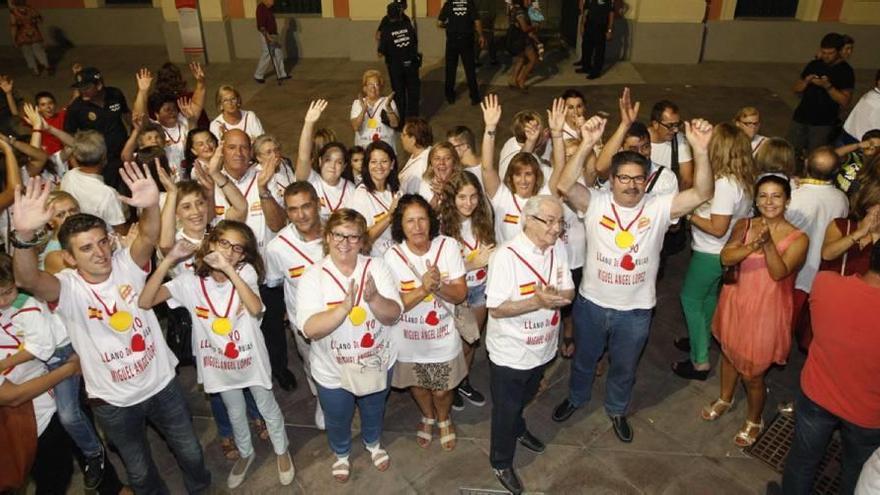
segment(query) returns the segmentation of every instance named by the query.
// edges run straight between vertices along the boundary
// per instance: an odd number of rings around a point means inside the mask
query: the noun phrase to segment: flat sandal
[[[748,420],[746,420],[745,427],[738,432],[737,433],[734,438],[734,443],[740,447],[748,447],[754,444],[754,443],[763,430],[764,426],[764,422],[755,423]],[[754,436],[750,435],[753,429],[758,429]]]
[[[733,399],[729,402],[719,398],[706,406],[704,406],[701,412],[701,418],[706,421],[715,421],[733,408],[735,401]],[[718,410],[719,408],[724,408],[720,413]]]

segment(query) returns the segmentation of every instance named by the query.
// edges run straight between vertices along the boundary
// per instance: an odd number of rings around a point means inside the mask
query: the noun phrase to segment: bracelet
[[[486,130],[485,133],[490,136],[494,136],[493,137],[496,135],[496,131],[492,130]]]
[[[48,236],[48,232],[44,228],[35,233],[34,238],[29,241],[24,241],[18,238],[17,231],[12,230],[9,238],[10,244],[17,249],[30,249],[43,243]]]

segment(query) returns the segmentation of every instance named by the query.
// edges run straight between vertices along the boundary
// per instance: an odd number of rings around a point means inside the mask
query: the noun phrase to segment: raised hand
[[[524,133],[526,138],[526,142],[537,143],[541,135],[542,130],[539,122],[533,120],[525,123],[524,129]]]
[[[118,195],[120,201],[130,206],[137,208],[145,208],[158,205],[159,197],[159,192],[156,184],[151,175],[147,164],[143,165],[142,170],[135,162],[125,162],[120,170],[121,177],[132,193],[131,197]],[[157,168],[160,168],[158,157],[155,162]]]
[[[141,68],[136,74],[137,86],[138,91],[142,91],[146,92],[150,89],[153,80],[153,76],[149,69],[145,68]]]
[[[188,97],[181,97],[177,99],[177,104],[180,111],[187,119],[196,119],[198,116],[195,111],[192,99]]]
[[[190,62],[189,67],[190,71],[194,78],[197,82],[204,83],[206,76],[203,68],[199,62]]]
[[[74,62],[76,63],[73,63],[71,69],[74,76],[83,70],[83,68],[84,68],[82,64],[78,62]]]
[[[215,182],[199,161],[196,161],[193,166],[193,171],[192,176],[212,197],[215,189]]]
[[[0,76],[0,89],[5,93],[11,93],[14,88],[14,81],[10,77],[3,75],[5,76]]]
[[[555,98],[551,107],[547,112],[548,116],[548,125],[552,133],[561,133],[565,124],[565,100],[562,98]]]
[[[159,166],[157,169],[157,173],[159,181],[164,188],[167,193],[172,194],[177,193],[177,186],[172,177],[167,173],[163,167]]]
[[[225,256],[216,251],[214,251],[206,255],[205,255],[203,259],[212,269],[223,272],[224,274],[228,274],[235,269]]]
[[[604,131],[607,121],[608,120],[597,115],[592,117],[584,122],[580,129],[582,140],[592,146],[600,141]]]
[[[258,190],[265,190],[270,181],[271,181],[277,170],[281,160],[280,156],[276,154],[268,159],[265,163],[261,164],[261,169],[257,176],[257,182]]]
[[[27,102],[23,104],[22,110],[24,114],[24,118],[29,125],[35,130],[40,130],[45,128],[45,123],[42,117],[35,106]]]
[[[17,187],[14,191],[14,203],[12,211],[12,218],[13,228],[19,233],[29,233],[41,229],[48,223],[52,216],[52,211],[45,205],[52,187],[38,176],[29,178],[24,191]]]
[[[179,239],[174,245],[170,251],[166,254],[166,258],[176,262],[191,257],[198,247],[198,246],[184,239]]]
[[[625,87],[618,101],[621,120],[621,125],[627,126],[627,127],[637,120],[640,106],[640,102],[635,102],[633,105],[631,98],[631,88]]]
[[[481,104],[481,108],[483,113],[484,126],[488,127],[497,127],[501,117],[502,111],[497,94],[490,94],[486,96]]]
[[[206,167],[202,170],[213,179],[217,177],[221,173],[223,161],[223,147],[224,141],[221,139]]]
[[[318,99],[311,102],[308,109],[304,119],[306,123],[313,123],[317,122],[325,109],[327,108],[328,104],[327,100],[322,99]]]
[[[132,117],[132,126],[134,131],[138,133],[142,131],[144,124],[147,118],[145,114],[141,112],[133,112]]]
[[[690,121],[685,121],[685,130],[686,136],[691,147],[696,152],[706,153],[713,133],[713,126],[707,121],[703,119],[694,119]]]

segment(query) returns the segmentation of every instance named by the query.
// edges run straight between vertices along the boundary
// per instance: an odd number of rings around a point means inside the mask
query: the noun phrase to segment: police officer
[[[396,104],[400,115],[404,117],[418,116],[420,100],[420,81],[419,70],[421,63],[421,56],[419,55],[417,33],[409,17],[404,14],[405,3],[394,1],[387,6],[387,16],[381,20],[378,32],[379,42],[378,51],[385,59]]]
[[[483,34],[478,10],[473,0],[447,0],[438,16],[438,25],[446,30],[447,39],[446,44],[445,91],[447,102],[451,104],[455,102],[455,82],[459,56],[465,69],[471,103],[475,105],[480,103],[480,97],[475,70],[474,41],[476,33],[479,37],[479,41],[481,49],[486,46],[486,40]]]
[[[596,79],[600,76],[604,65],[606,42],[612,38],[614,13],[614,0],[584,0],[583,8],[585,9],[584,29],[582,37],[582,52],[580,64],[581,68],[574,72],[587,74],[587,79]]]

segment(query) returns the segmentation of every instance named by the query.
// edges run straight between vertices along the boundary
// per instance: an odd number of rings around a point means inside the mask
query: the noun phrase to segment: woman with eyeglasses
[[[332,141],[322,145],[317,157],[313,158],[313,128],[328,104],[326,100],[319,100],[311,102],[305,117],[300,139],[296,172],[296,181],[307,181],[312,184],[316,191],[320,202],[320,217],[325,220],[335,211],[340,208],[347,207],[354,195],[355,186],[352,181],[352,172],[349,166],[349,156],[346,147],[338,142]]]
[[[355,407],[359,409],[361,436],[375,468],[382,472],[390,468],[390,457],[380,445],[386,401],[390,388],[391,371],[397,359],[397,338],[391,334],[403,308],[394,277],[384,260],[368,256],[367,222],[362,215],[352,209],[342,208],[332,213],[324,228],[324,245],[326,256],[317,262],[302,276],[297,293],[296,323],[306,337],[311,339],[310,365],[325,418],[328,441],[336,459],[331,468],[332,477],[339,483],[347,483],[351,473],[350,455],[352,447],[351,425]]]
[[[751,106],[747,106],[740,109],[734,118],[734,124],[745,132],[750,141],[750,146],[754,154],[767,138],[759,133],[761,125],[760,113],[757,108]]]
[[[810,241],[806,235],[785,219],[785,211],[792,195],[788,177],[774,174],[760,176],[754,188],[755,216],[738,220],[720,255],[721,264],[738,271],[737,282],[722,287],[712,325],[714,335],[721,345],[720,397],[702,409],[701,416],[705,421],[714,421],[731,409],[737,383],[742,379],[746,390],[747,408],[745,425],[735,434],[734,443],[740,447],[747,447],[753,444],[764,427],[762,416],[766,398],[764,375],[772,364],[785,364],[791,348],[791,329],[795,275],[804,262]]]
[[[364,72],[362,79],[362,88],[361,93],[353,102],[351,107],[350,120],[355,136],[354,144],[365,147],[374,142],[383,141],[389,144],[396,150],[396,130],[401,122],[394,98],[394,92],[386,96],[381,96],[384,89],[384,78],[378,70],[371,69]]]
[[[242,109],[241,95],[236,88],[230,85],[221,85],[217,90],[215,102],[221,113],[210,123],[210,130],[218,140],[222,140],[224,135],[228,130],[237,129],[245,132],[252,141],[264,133],[261,122],[254,112]]]
[[[396,156],[392,147],[383,141],[378,141],[370,144],[365,151],[365,163],[361,170],[362,181],[355,191],[349,207],[360,213],[366,219],[368,230],[368,242],[372,247],[371,255],[376,256],[382,256],[389,247],[394,244],[390,228],[392,215],[396,207],[399,196],[400,186],[397,169]]]
[[[689,349],[689,358],[672,364],[673,373],[685,379],[707,380],[710,368],[709,353],[712,320],[718,300],[718,291],[723,271],[720,255],[736,222],[749,215],[752,206],[751,197],[751,187],[757,175],[757,166],[753,157],[748,135],[734,124],[724,122],[715,127],[708,149],[708,156],[715,175],[715,186],[713,198],[696,209],[690,217],[692,228],[692,254],[681,292],[680,298],[687,328],[688,338],[675,339],[675,346],[683,350]]]

